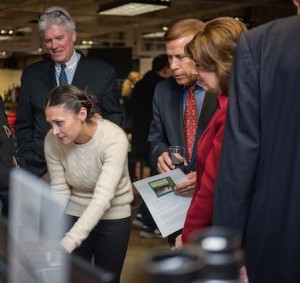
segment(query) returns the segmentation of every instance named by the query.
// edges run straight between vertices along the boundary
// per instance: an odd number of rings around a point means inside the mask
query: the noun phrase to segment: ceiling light
[[[5,51],[1,51],[0,49],[0,57],[1,59],[10,57],[12,54],[12,52]]]
[[[119,1],[114,1],[110,3],[101,5],[97,13],[101,15],[106,15],[127,16],[133,16],[137,15],[151,12],[167,8],[170,6],[170,0],[117,0]]]
[[[75,46],[75,49],[85,49],[92,48],[94,44],[94,41],[92,40],[82,40],[80,43]]]
[[[154,32],[152,33],[148,33],[143,35],[142,37],[145,38],[163,38],[163,37],[165,33],[166,32]]]
[[[0,40],[6,40],[13,39],[14,33],[15,32],[11,29],[1,29],[0,32]]]
[[[83,45],[93,45],[94,42],[91,40],[82,40],[81,43]]]

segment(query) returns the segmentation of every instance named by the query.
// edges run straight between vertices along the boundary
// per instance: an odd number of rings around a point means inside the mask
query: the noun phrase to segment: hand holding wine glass
[[[175,168],[179,168],[183,171],[185,164],[185,147],[183,146],[170,146],[169,148],[169,152],[172,163],[175,167]]]

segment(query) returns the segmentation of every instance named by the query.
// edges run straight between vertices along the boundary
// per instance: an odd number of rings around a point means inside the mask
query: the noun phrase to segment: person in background
[[[197,19],[185,19],[173,23],[165,34],[164,38],[165,40],[166,50],[173,75],[172,77],[159,83],[156,87],[153,102],[153,120],[150,127],[148,140],[150,143],[150,153],[152,166],[160,173],[166,172],[175,168],[169,156],[169,146],[177,145],[186,147],[186,165],[184,172],[188,180],[176,185],[175,189],[177,194],[184,195],[191,195],[195,189],[196,179],[195,165],[196,145],[198,140],[208,124],[217,107],[217,96],[204,91],[199,83],[197,83],[197,78],[194,72],[194,62],[186,57],[184,50],[185,45],[189,43],[195,35],[204,28],[204,23]],[[180,231],[168,236],[169,245],[174,246],[176,237]]]
[[[9,180],[9,174],[11,169],[18,166],[16,158],[15,140],[12,132],[8,123],[4,105],[2,98],[0,94],[0,215],[8,216],[8,202]]]
[[[133,198],[132,189],[127,166],[128,140],[123,130],[111,122],[102,118],[95,100],[87,91],[82,91],[71,85],[63,85],[52,90],[45,104],[45,110],[46,118],[52,128],[45,137],[45,153],[52,189],[58,194],[73,225],[62,240],[62,247],[69,253],[73,252],[91,262],[93,256],[95,265],[112,272],[116,277],[114,282],[119,282],[121,272],[128,244],[130,231],[130,222],[131,209],[130,204]]]
[[[187,214],[181,236],[176,237],[176,248],[181,248],[182,244],[187,244],[195,232],[212,225],[214,187],[222,145],[226,113],[227,111],[229,78],[233,59],[239,37],[247,30],[246,25],[238,20],[227,17],[222,17],[210,21],[206,23],[203,31],[197,34],[191,42],[186,47],[186,55],[195,62],[198,79],[204,90],[214,93],[218,99],[218,107],[206,129],[198,142],[197,149],[196,180],[196,188],[189,208]]]
[[[128,75],[128,76],[124,81],[122,85],[122,98],[125,99],[131,97],[132,91],[136,83],[142,78],[139,72],[137,71],[131,71]]]
[[[128,133],[132,133],[132,113],[133,109],[132,102],[132,92],[134,87],[138,81],[142,78],[139,72],[137,71],[131,71],[128,75],[128,77],[123,81],[122,85],[122,89],[121,93],[122,93],[121,99],[122,103],[121,103],[124,107],[124,130]]]
[[[151,164],[149,154],[150,149],[149,144],[147,141],[149,132],[149,128],[153,117],[153,110],[152,105],[155,88],[158,83],[163,80],[170,77],[172,74],[169,64],[168,57],[166,54],[161,54],[153,58],[152,65],[152,69],[146,73],[142,79],[138,81],[132,91],[131,100],[132,98],[132,149],[129,155],[129,170],[132,180],[137,179],[135,173],[136,162],[130,162],[130,159],[136,160],[142,158],[147,166],[151,168]],[[143,200],[141,200],[141,204],[136,217],[133,222],[133,224],[142,228],[140,235],[148,238],[150,237],[161,236],[153,219]],[[150,175],[152,175],[153,169],[150,169]]]
[[[172,75],[172,71],[169,66],[168,57],[166,54],[161,54],[153,58],[152,65],[152,69],[146,73],[142,79],[138,81],[132,91],[132,122],[132,156],[142,157],[146,161],[146,165],[150,167],[149,152],[149,145],[147,141],[149,132],[150,125],[153,118],[153,110],[152,106],[154,93],[156,85],[161,81],[168,78]]]
[[[215,189],[214,217],[213,224],[238,230],[242,235],[242,244],[245,251],[245,262],[250,282],[295,283],[299,282],[300,274],[300,246],[299,242],[300,226],[300,177],[299,173],[300,163],[299,139],[300,135],[300,101],[299,92],[300,70],[300,39],[299,35],[300,19],[299,15],[276,20],[252,29],[248,32],[241,36],[233,66],[229,92],[229,101],[227,119],[224,134],[223,146]],[[299,11],[300,0],[293,0]]]
[[[71,84],[81,89],[87,89],[92,92],[99,106],[103,117],[119,125],[122,125],[123,118],[118,96],[115,71],[110,65],[98,59],[85,57],[82,53],[74,49],[74,44],[76,40],[76,35],[75,24],[70,14],[64,8],[54,6],[49,8],[40,15],[38,23],[38,29],[45,46],[50,55],[51,59],[35,63],[25,68],[22,74],[20,94],[17,110],[17,116],[15,126],[16,133],[18,154],[21,167],[39,176],[43,176],[47,171],[45,159],[43,150],[44,138],[49,129],[49,124],[45,121],[44,107],[44,103],[50,92],[54,87],[63,84]]]

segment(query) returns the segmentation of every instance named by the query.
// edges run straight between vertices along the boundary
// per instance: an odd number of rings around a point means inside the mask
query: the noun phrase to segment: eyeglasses
[[[54,11],[47,13],[43,13],[39,16],[39,20],[42,21],[43,21],[50,15],[54,16],[52,17],[55,18],[60,18],[58,17],[62,16],[66,17],[70,22],[70,18],[63,12],[59,10],[54,10]]]

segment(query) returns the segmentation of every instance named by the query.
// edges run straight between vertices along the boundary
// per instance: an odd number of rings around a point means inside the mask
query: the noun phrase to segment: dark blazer
[[[14,161],[15,157],[16,157],[16,153],[13,134],[12,133],[8,123],[2,98],[0,95],[0,198],[4,204],[4,213],[7,214],[7,200],[9,184],[9,173],[12,168],[17,165]]]
[[[150,142],[151,150],[151,161],[153,168],[157,168],[157,161],[159,156],[164,152],[168,152],[170,145],[178,145],[185,146],[185,141],[183,119],[183,86],[177,84],[173,77],[159,83],[156,87],[153,102],[153,120],[150,128],[148,140]],[[217,96],[206,92],[200,115],[193,152],[192,158],[190,163],[185,170],[185,173],[195,171],[196,163],[196,144],[209,122],[217,107]],[[187,155],[185,160],[188,160]]]
[[[17,141],[18,154],[21,166],[35,174],[40,176],[44,174],[47,170],[44,154],[44,138],[51,126],[45,121],[44,106],[45,101],[52,89],[57,86],[55,75],[55,68],[53,60],[49,60],[35,63],[25,68],[22,75],[21,82],[21,92],[17,109],[17,116],[15,126]],[[73,78],[72,84],[82,90],[87,89],[93,93],[99,105],[101,113],[103,117],[121,126],[123,118],[119,103],[119,100],[116,83],[116,76],[113,67],[98,59],[94,58],[87,58],[82,53]]]
[[[300,226],[300,99],[299,91],[300,73],[300,15],[274,21],[251,30],[241,37],[234,62],[230,84],[228,114],[225,127],[223,145],[215,191],[214,218],[214,224],[237,229],[242,233],[246,257],[246,266],[248,270],[249,282],[296,283],[300,282],[300,246],[299,242]]]

